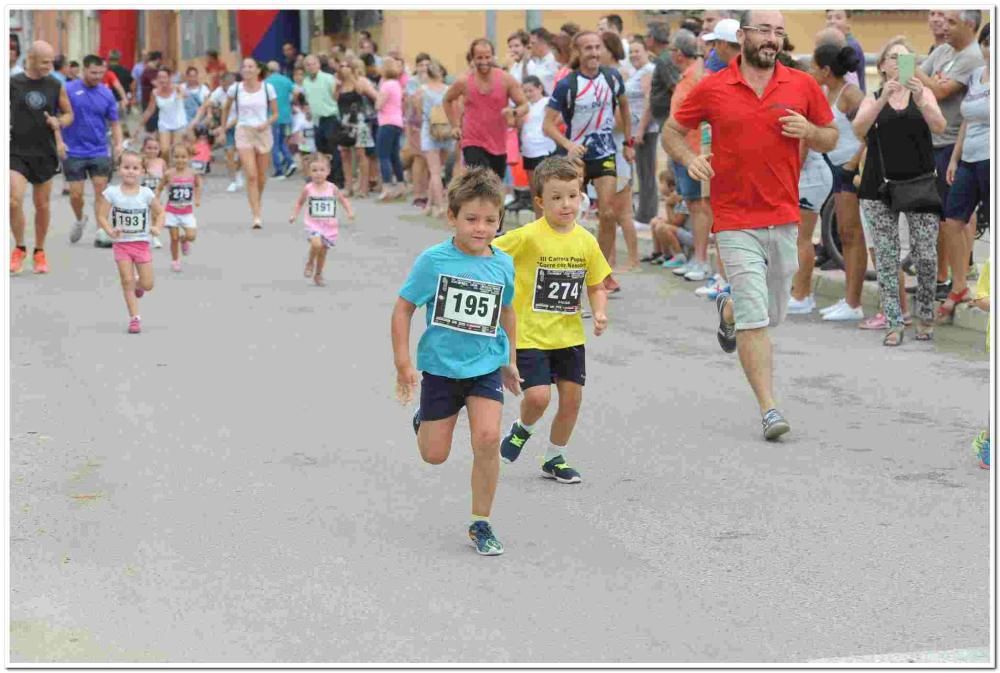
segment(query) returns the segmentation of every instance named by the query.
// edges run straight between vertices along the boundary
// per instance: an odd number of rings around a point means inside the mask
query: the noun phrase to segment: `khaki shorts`
[[[789,224],[757,229],[722,231],[715,233],[719,251],[732,291],[734,317],[737,330],[747,330],[778,325],[786,315],[793,275],[798,271],[797,224]]]
[[[235,143],[238,150],[254,149],[257,154],[267,154],[272,151],[273,143],[273,136],[270,128],[264,131],[257,130],[256,128],[248,126],[237,126],[235,134]]]

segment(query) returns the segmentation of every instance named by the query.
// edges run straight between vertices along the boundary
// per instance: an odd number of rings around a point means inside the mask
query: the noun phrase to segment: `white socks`
[[[517,423],[523,428],[530,434],[533,434],[535,429],[537,426],[537,420],[535,424],[531,425],[524,424],[522,420],[518,419]]]
[[[547,448],[543,459],[543,463],[546,463],[559,456],[561,456],[565,459],[566,453],[565,455],[566,446],[559,446],[555,445],[550,442]]]

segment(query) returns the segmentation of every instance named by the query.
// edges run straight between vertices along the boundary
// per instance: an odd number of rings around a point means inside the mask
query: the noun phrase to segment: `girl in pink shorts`
[[[166,171],[156,190],[157,202],[165,189],[168,197],[166,208],[165,226],[170,232],[170,243],[172,260],[171,267],[174,272],[181,272],[180,254],[189,255],[190,246],[196,237],[197,227],[194,212],[194,207],[200,207],[202,180],[191,165],[192,151],[184,142],[173,145],[171,151],[172,167]]]
[[[150,245],[151,237],[158,235],[164,219],[164,211],[151,189],[140,184],[144,171],[142,157],[133,151],[124,151],[121,156],[118,172],[122,176],[121,184],[109,186],[103,193],[103,200],[98,200],[97,211],[98,226],[113,240],[114,258],[118,268],[125,300],[130,317],[128,332],[133,334],[142,331],[138,309],[138,298],[153,288],[153,272]]]
[[[349,217],[353,221],[354,215],[350,202],[333,183],[327,181],[331,168],[329,158],[323,154],[315,154],[308,158],[304,163],[310,179],[303,189],[296,202],[289,222],[294,224],[302,207],[306,206],[304,221],[306,232],[310,242],[309,256],[304,273],[307,278],[312,276],[316,285],[321,286],[326,285],[322,275],[328,249],[335,245],[339,230],[337,216],[337,201],[343,204]]]

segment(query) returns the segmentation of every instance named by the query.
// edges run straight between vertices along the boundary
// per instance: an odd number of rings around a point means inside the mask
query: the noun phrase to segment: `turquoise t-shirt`
[[[288,125],[292,123],[292,117],[291,98],[294,87],[294,81],[283,75],[275,73],[271,75],[266,79],[266,83],[271,84],[275,92],[277,101],[278,115],[277,124]]]
[[[511,306],[514,294],[514,266],[511,256],[495,247],[491,256],[471,256],[460,251],[450,239],[424,251],[417,259],[398,295],[418,307],[426,306],[426,329],[417,346],[417,369],[436,375],[456,379],[474,378],[492,372],[509,363],[509,340],[499,321],[501,307]]]

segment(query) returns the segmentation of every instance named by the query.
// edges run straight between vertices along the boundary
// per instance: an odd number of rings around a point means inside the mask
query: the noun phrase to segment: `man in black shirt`
[[[20,274],[27,251],[24,241],[25,219],[23,206],[27,185],[31,183],[35,214],[35,247],[33,257],[34,273],[45,273],[49,270],[43,248],[50,221],[50,199],[52,179],[59,170],[59,148],[62,144],[60,129],[73,123],[73,111],[64,87],[51,73],[53,68],[54,50],[48,43],[39,41],[32,44],[27,54],[24,72],[13,76],[10,81],[10,219],[11,232],[15,240],[15,247],[11,254],[10,273]]]
[[[130,92],[133,79],[130,70],[120,64],[121,54],[119,50],[110,50],[108,60],[108,68],[117,76],[122,87],[126,92]],[[118,100],[120,96],[116,90],[112,90]],[[126,107],[132,104],[127,99],[124,103]]]

